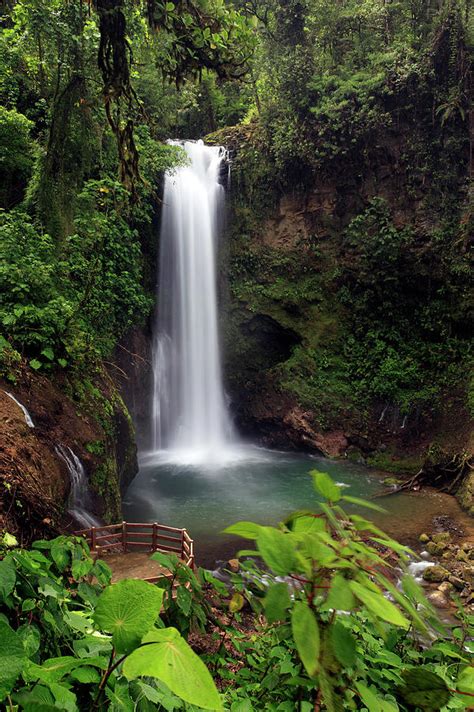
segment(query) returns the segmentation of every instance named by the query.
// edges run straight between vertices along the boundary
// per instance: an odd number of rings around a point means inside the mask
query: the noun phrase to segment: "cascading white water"
[[[228,459],[235,438],[227,408],[222,379],[218,333],[216,274],[216,243],[225,200],[225,191],[219,180],[225,153],[224,148],[207,146],[200,142],[181,142],[190,163],[166,175],[163,202],[158,299],[158,315],[154,342],[153,440],[154,451],[165,451],[172,461],[193,464],[215,463]]]
[[[9,398],[15,402],[17,406],[21,409],[24,415],[26,423],[30,428],[35,428],[34,424],[29,412],[25,406],[15,398],[12,393],[5,391],[4,392]]]
[[[91,497],[83,464],[78,457],[70,447],[59,444],[55,448],[58,455],[65,463],[69,473],[71,486],[69,501],[69,511],[74,518],[83,529],[95,526],[100,526],[99,520],[90,513],[89,509],[91,506]]]

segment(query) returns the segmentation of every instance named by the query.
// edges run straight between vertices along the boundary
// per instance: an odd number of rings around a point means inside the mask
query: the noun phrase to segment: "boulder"
[[[432,540],[435,544],[442,545],[445,547],[451,543],[451,535],[447,532],[439,532],[441,533],[437,533],[432,536]]]
[[[449,572],[443,567],[438,565],[434,565],[426,568],[423,573],[423,579],[428,582],[433,583],[439,583],[444,581],[449,577]]]
[[[428,599],[436,608],[446,609],[450,607],[450,603],[448,599],[444,593],[439,590],[437,590],[432,593],[428,595]]]
[[[443,544],[438,544],[433,541],[431,541],[426,544],[426,548],[429,553],[433,556],[442,556],[442,555],[445,550],[446,546]]]

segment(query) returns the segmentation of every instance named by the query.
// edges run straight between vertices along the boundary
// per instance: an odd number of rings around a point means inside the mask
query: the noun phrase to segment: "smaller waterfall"
[[[9,398],[13,400],[22,411],[24,415],[26,423],[28,427],[33,428],[35,427],[31,417],[26,407],[15,398],[12,393],[5,391],[4,392]]]
[[[69,504],[69,512],[83,529],[95,526],[101,526],[100,521],[89,512],[92,505],[90,492],[83,464],[70,447],[59,444],[55,448],[57,454],[65,463],[69,473],[71,485]]]

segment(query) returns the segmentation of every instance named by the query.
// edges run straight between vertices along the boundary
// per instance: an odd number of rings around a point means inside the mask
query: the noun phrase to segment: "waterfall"
[[[13,400],[22,411],[24,415],[26,423],[28,427],[33,428],[35,427],[29,412],[26,407],[13,396],[14,395],[9,392],[5,391],[4,392],[9,398]]]
[[[92,505],[88,483],[83,464],[74,452],[70,447],[59,444],[55,448],[58,455],[65,463],[69,473],[71,486],[69,501],[69,510],[68,510],[81,527],[85,529],[94,526],[100,526],[100,522],[90,513],[89,509]]]
[[[152,436],[154,451],[162,451],[177,462],[196,464],[219,462],[227,458],[235,438],[227,408],[222,376],[218,332],[216,273],[216,243],[225,204],[225,191],[219,181],[225,158],[224,148],[206,146],[201,142],[180,142],[188,157],[188,165],[166,174],[164,189],[157,302],[157,320],[155,329],[153,362],[154,384],[152,420]]]

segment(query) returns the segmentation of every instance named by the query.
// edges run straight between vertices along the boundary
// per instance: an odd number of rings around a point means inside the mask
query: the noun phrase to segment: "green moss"
[[[92,441],[86,444],[86,450],[90,453],[96,455],[103,455],[105,451],[105,443],[101,440],[95,440],[97,441]]]
[[[99,495],[104,504],[103,517],[106,523],[113,523],[121,520],[121,499],[117,466],[114,455],[107,455],[100,465],[94,469],[90,482],[91,489]]]
[[[474,473],[469,473],[464,479],[456,495],[457,498],[462,508],[467,511],[470,515],[474,516]]]
[[[69,382],[68,387],[69,393],[75,402],[79,413],[96,422],[98,437],[85,445],[87,451],[95,457],[96,463],[90,481],[91,488],[101,500],[103,509],[103,516],[106,522],[114,522],[121,519],[121,490],[131,479],[135,473],[136,455],[135,435],[132,420],[124,402],[113,383],[105,371],[98,367],[94,373],[95,381],[78,373]]]
[[[423,457],[419,455],[417,456],[399,456],[389,451],[376,453],[367,458],[367,464],[370,466],[382,471],[391,472],[398,474],[415,474],[420,470],[423,463]]]

